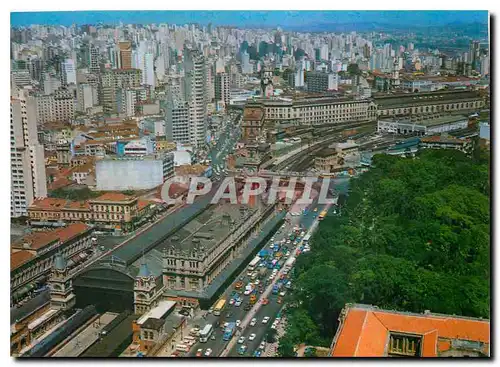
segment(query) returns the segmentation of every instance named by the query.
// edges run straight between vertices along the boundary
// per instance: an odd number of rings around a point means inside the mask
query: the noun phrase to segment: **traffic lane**
[[[225,309],[222,311],[220,316],[216,316],[212,314],[208,314],[205,320],[204,319],[205,324],[199,326],[201,328],[210,323],[214,326],[214,335],[216,336],[216,340],[208,340],[206,343],[196,342],[187,354],[187,356],[195,356],[198,349],[203,349],[203,354],[209,348],[213,349],[212,355],[218,355],[217,353],[222,351],[227,342],[222,341],[223,332],[221,328],[216,326],[219,321],[221,325],[225,322],[236,322],[236,320],[242,320],[246,315],[248,311],[244,310],[245,305],[249,303],[250,296],[241,295],[243,302],[241,306],[237,307],[233,305],[229,305],[229,301],[235,290],[235,284],[242,279],[243,283],[246,285],[250,280],[247,274],[248,271],[246,267],[233,282],[224,292],[221,298],[225,298],[227,302]],[[279,233],[274,234],[274,241],[269,241],[263,248],[269,247],[272,243],[280,241],[285,238],[286,239],[293,228],[298,222],[299,218],[297,217],[292,219],[290,223],[286,223]],[[262,281],[266,280],[272,270],[266,269],[266,273],[262,276]],[[279,263],[283,263],[286,261],[283,256]],[[257,297],[260,301],[260,292]],[[264,308],[272,305],[270,304],[263,307]],[[228,313],[230,313],[231,317],[227,317]]]
[[[258,348],[260,344],[264,339],[276,317],[283,305],[277,303],[277,298],[273,299],[270,298],[270,303],[264,306],[256,313],[255,317],[258,323],[254,326],[249,326],[243,334],[247,340],[242,344],[238,344],[230,351],[229,356],[234,357],[244,357],[253,356],[254,353]],[[238,350],[241,345],[247,345],[248,348],[244,355],[239,355]],[[252,333],[256,334],[256,337],[253,341],[249,341],[248,338]],[[267,324],[263,324],[262,321],[266,316],[271,317]]]

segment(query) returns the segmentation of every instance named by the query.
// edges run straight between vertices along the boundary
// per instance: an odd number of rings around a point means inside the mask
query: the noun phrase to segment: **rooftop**
[[[425,357],[434,357],[441,356],[452,349],[458,349],[459,344],[462,349],[476,350],[489,355],[490,325],[489,320],[439,314],[433,314],[429,312],[422,314],[383,310],[368,305],[348,304],[344,310],[345,316],[336,334],[332,351],[332,357],[383,357],[388,355],[390,335],[408,335],[412,337],[421,338],[421,348],[419,355]]]
[[[105,201],[110,202],[130,202],[137,199],[135,197],[126,195],[119,192],[108,192],[90,201],[93,202],[101,202]]]
[[[174,301],[161,301],[158,305],[158,306],[152,309],[145,314],[140,317],[137,321],[138,326],[139,325],[143,325],[147,320],[151,318],[154,319],[164,319],[169,312],[174,306],[175,308],[176,302]]]
[[[375,96],[374,99],[378,106],[383,108],[386,107],[397,107],[398,105],[405,106],[414,104],[417,105],[421,105],[434,102],[455,101],[470,100],[480,98],[477,92],[473,91],[436,91],[438,92],[420,93],[409,93],[379,96]]]
[[[13,253],[11,253],[11,271],[23,264],[35,256],[29,251],[25,250],[21,250]]]
[[[243,116],[243,120],[245,121],[250,120],[262,120],[264,116],[264,110],[260,107],[246,107],[244,110]]]
[[[452,136],[446,135],[435,135],[427,137],[423,137],[419,140],[424,143],[441,143],[454,144],[461,145],[470,140],[468,139],[462,139],[456,138]]]
[[[78,235],[90,229],[85,223],[72,223],[65,227],[49,231],[37,232],[30,233],[12,244],[11,247],[15,249],[34,250],[38,250],[56,241],[60,240],[61,242],[65,242]]]
[[[462,115],[452,115],[448,116],[444,116],[431,119],[427,119],[412,121],[408,119],[400,119],[402,120],[395,119],[398,123],[419,125],[429,127],[443,125],[458,122],[464,121],[468,121],[467,117]],[[379,120],[382,121],[390,121],[389,119],[385,120]]]

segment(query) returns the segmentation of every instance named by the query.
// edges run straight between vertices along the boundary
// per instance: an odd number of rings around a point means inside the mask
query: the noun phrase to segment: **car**
[[[248,339],[251,341],[252,341],[256,338],[256,334],[254,333],[250,334],[250,335]]]
[[[227,328],[227,327],[229,324],[229,322],[225,322],[223,325],[223,328]]]
[[[318,210],[317,206],[316,209],[315,207],[313,211],[315,212],[319,211]]]
[[[256,350],[254,353],[254,357],[260,357],[262,353],[260,350]]]
[[[196,353],[196,357],[201,357],[203,353],[203,349],[198,349]]]
[[[271,318],[267,316],[263,318],[262,322],[263,324],[267,324],[270,319]]]
[[[279,295],[283,297],[284,295],[285,297],[286,292],[284,291],[280,292]]]
[[[257,279],[254,284],[257,285],[259,285],[260,284],[260,280],[258,279]]]
[[[248,304],[245,305],[244,310],[245,311],[249,311],[252,307],[252,305],[248,303]]]
[[[213,307],[211,307],[210,309],[209,307],[208,313],[211,314],[213,313]]]
[[[246,352],[247,348],[247,346],[243,345],[238,349],[238,354],[242,355]]]
[[[271,327],[271,329],[276,329],[277,325],[276,323],[273,323]]]
[[[250,326],[255,326],[257,322],[257,319],[255,318],[253,318],[250,323]]]
[[[241,323],[241,320],[236,320],[236,326],[239,327]]]
[[[267,305],[269,303],[269,299],[265,298],[264,299],[263,298],[261,302],[263,305]]]
[[[291,244],[291,240],[289,238],[286,242],[287,245]]]
[[[209,348],[205,351],[205,356],[207,356],[207,357],[211,355],[212,354],[212,350],[213,349]]]
[[[235,306],[238,307],[240,307],[242,303],[242,301],[243,300],[239,299],[235,302]]]
[[[251,295],[249,294],[253,291],[250,289],[246,290],[245,289],[244,295]]]
[[[229,305],[233,305],[235,303],[235,299],[233,298],[231,298],[229,302]]]
[[[245,341],[246,340],[245,336],[241,336],[238,340],[238,344],[243,344]]]
[[[258,349],[262,350],[265,349],[265,345],[266,345],[264,341],[262,341],[259,346]]]

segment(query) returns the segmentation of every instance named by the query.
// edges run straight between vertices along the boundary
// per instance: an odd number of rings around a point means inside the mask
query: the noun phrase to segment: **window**
[[[388,355],[404,356],[419,357],[420,355],[420,351],[421,337],[419,336],[406,335],[402,334],[391,333],[390,338]]]

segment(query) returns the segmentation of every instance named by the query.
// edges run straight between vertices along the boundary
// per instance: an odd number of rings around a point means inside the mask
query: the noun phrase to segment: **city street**
[[[204,354],[209,347],[212,351],[212,356],[218,356],[226,347],[228,343],[222,339],[223,333],[223,329],[217,325],[222,325],[226,322],[235,322],[238,320],[243,321],[251,310],[245,312],[245,307],[249,302],[249,296],[241,295],[243,302],[239,307],[228,304],[232,294],[235,292],[235,283],[241,280],[244,285],[250,282],[246,268],[235,280],[219,299],[226,299],[226,306],[219,317],[212,314],[208,314],[198,322],[201,330],[206,324],[210,324],[214,325],[214,331],[212,335],[215,336],[215,341],[210,339],[205,343],[196,343],[186,355],[189,356],[195,356],[199,348],[202,349]],[[249,351],[244,356],[251,356],[258,347],[271,325],[277,315],[282,308],[284,304],[278,304],[278,295],[269,294],[268,298],[269,302],[267,305],[262,305],[253,317],[257,318],[257,324],[254,326],[248,326],[241,335],[247,337],[254,332],[256,336],[253,341],[245,341]],[[315,220],[314,215],[319,213],[323,209],[323,205],[318,205],[315,201],[310,207],[307,215],[293,216],[288,216],[290,222],[285,222],[283,227],[274,235],[274,241],[269,241],[264,248],[268,249],[271,244],[282,240],[288,238],[294,227],[299,224],[304,228],[306,232]],[[240,344],[236,344],[236,346],[229,351],[229,356],[238,356],[237,349]],[[261,277],[263,281],[270,275],[271,270],[266,269],[266,273]],[[262,319],[268,315],[271,319],[267,324],[263,324]],[[286,259],[282,257],[279,262],[282,267]],[[258,294],[259,297],[258,302],[262,301],[262,295]],[[317,206],[319,208],[315,214],[313,211]],[[288,245],[292,255],[292,245]],[[239,338],[240,333],[236,333]]]

